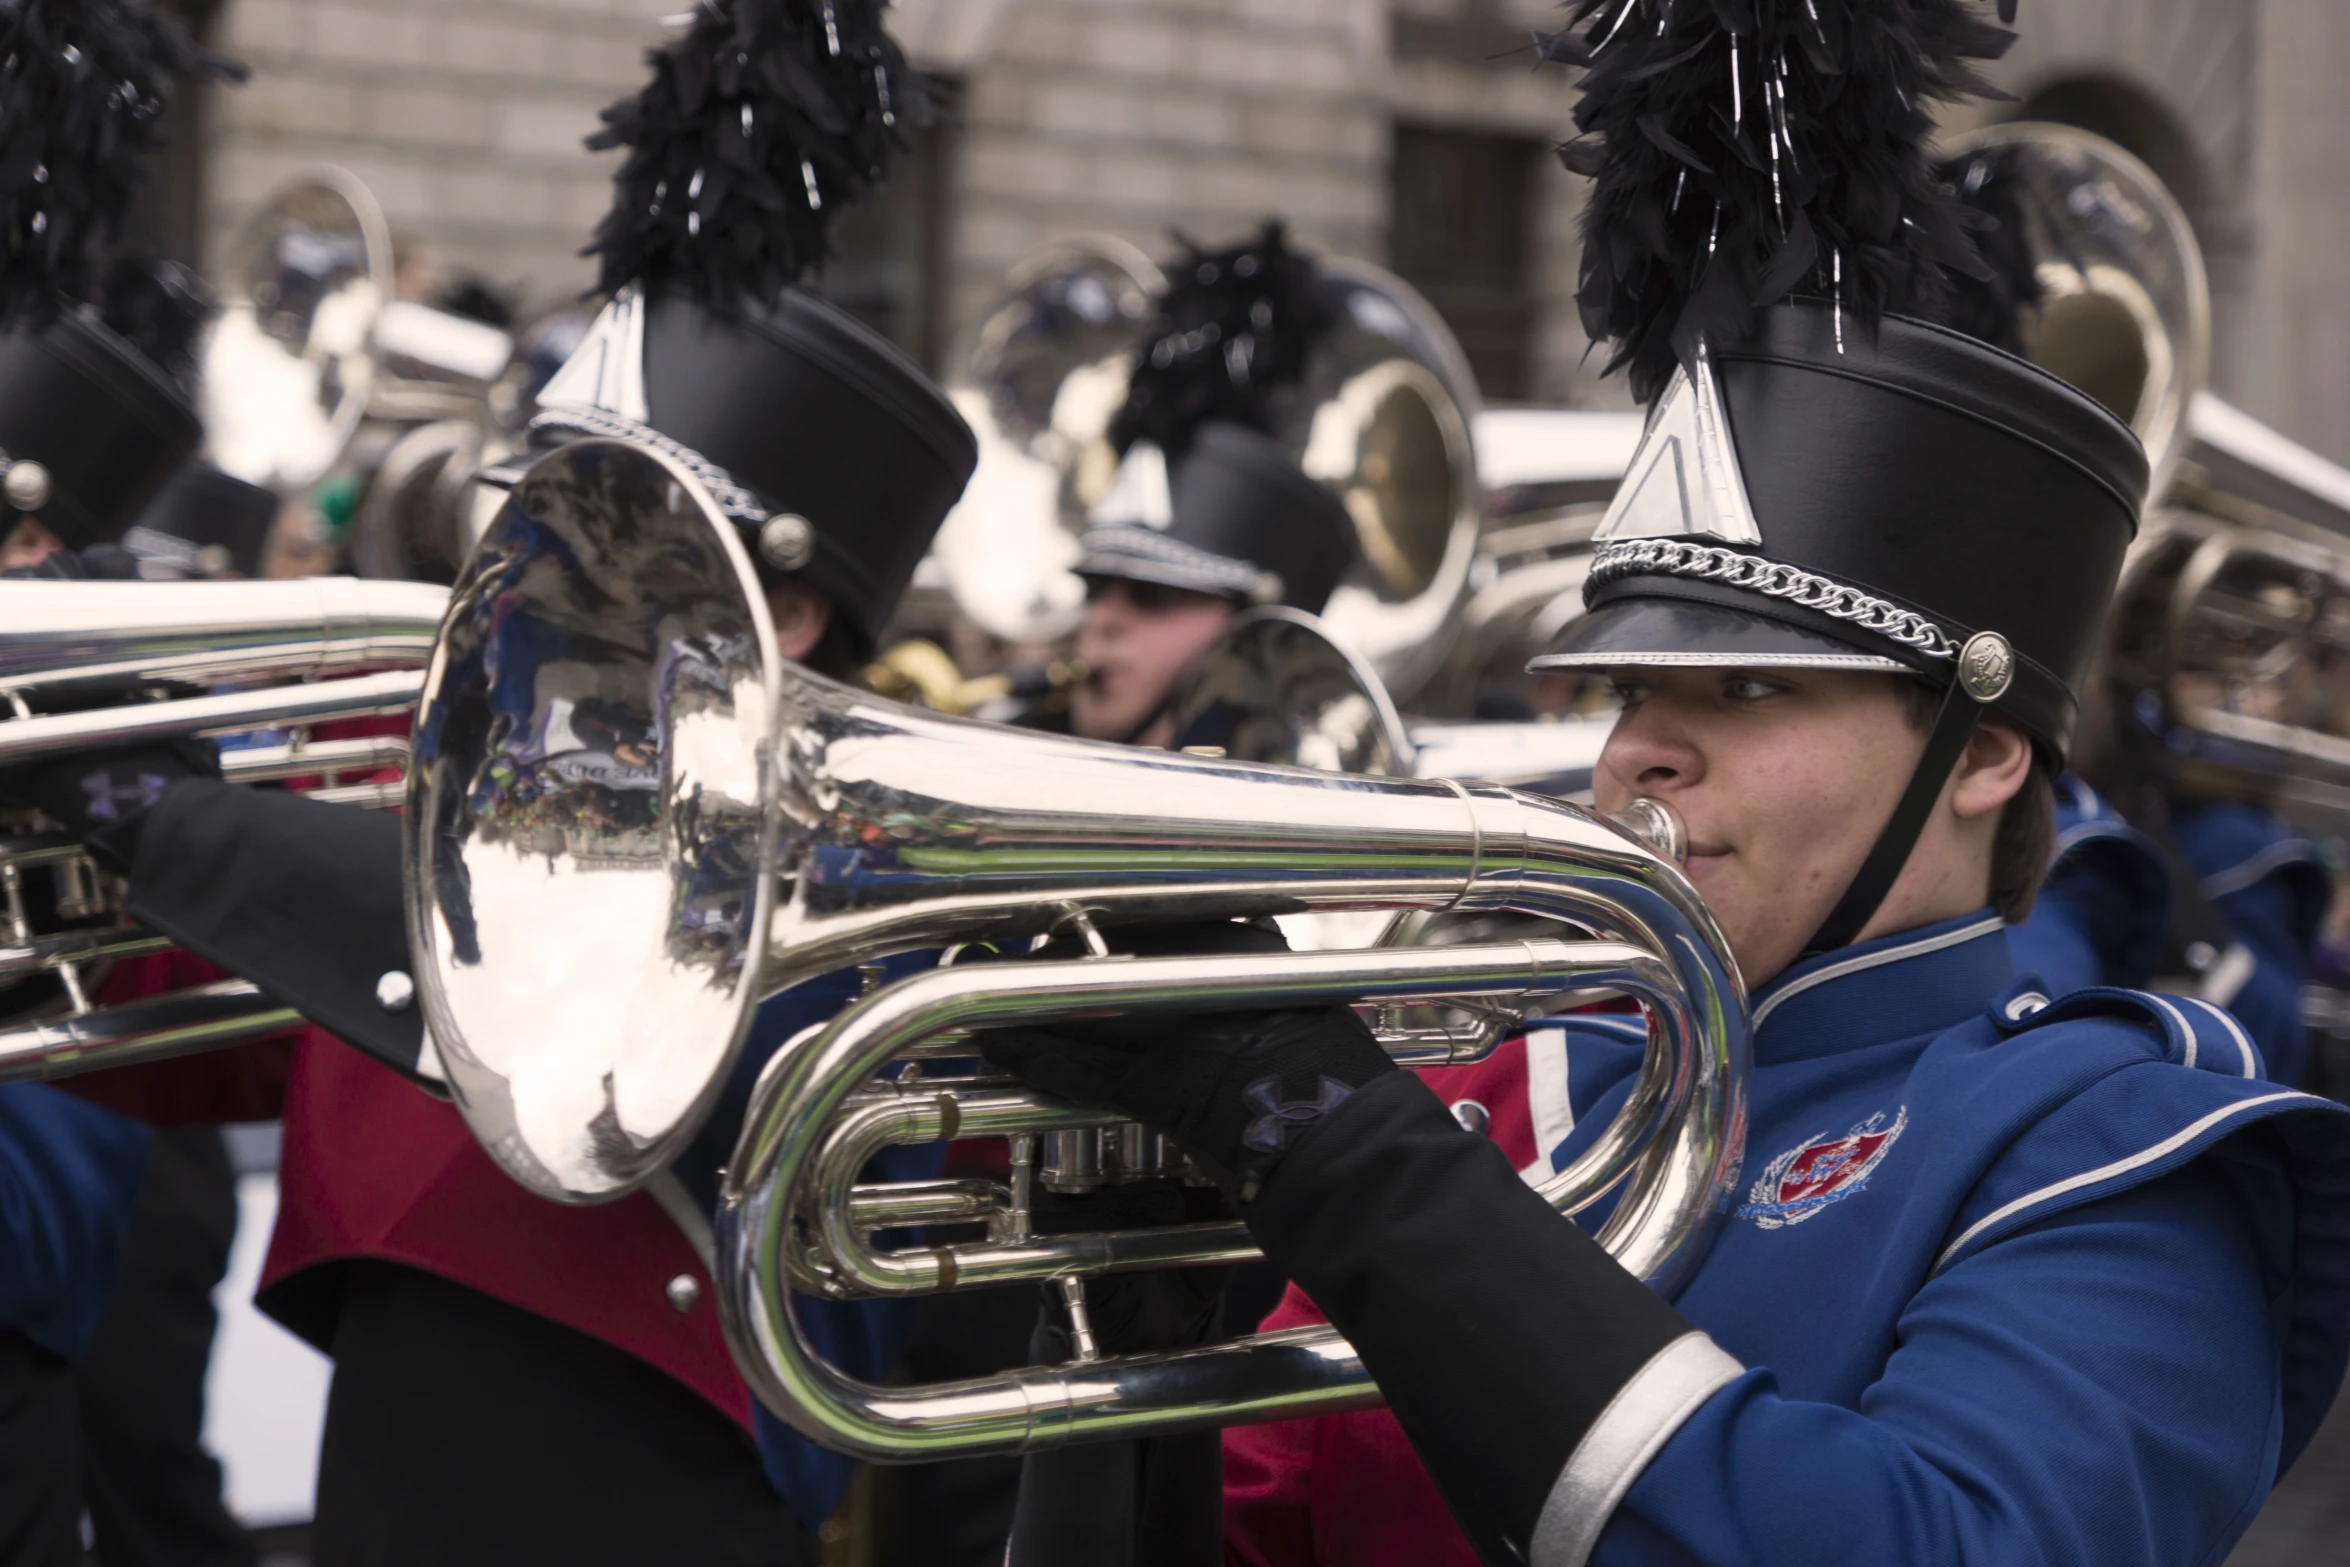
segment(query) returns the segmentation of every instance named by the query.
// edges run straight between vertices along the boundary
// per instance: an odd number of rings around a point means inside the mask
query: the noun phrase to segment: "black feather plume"
[[[203,332],[216,307],[209,288],[197,274],[179,263],[121,254],[108,267],[99,302],[102,321],[173,379],[185,397],[195,399],[199,377],[197,352]]]
[[[62,304],[91,298],[95,262],[102,248],[116,239],[144,172],[143,161],[160,143],[165,108],[183,77],[244,77],[243,67],[203,54],[174,22],[137,0],[16,0],[0,7],[0,223],[7,245],[0,259],[0,320],[46,321]]]
[[[1702,336],[1725,342],[1743,333],[1757,309],[1800,291],[1836,299],[1864,328],[1888,310],[1937,317],[1945,307],[1952,275],[1983,276],[1967,217],[1930,165],[1928,104],[1969,95],[1999,96],[1974,68],[2003,54],[2014,38],[1971,0],[1568,0],[1569,27],[1540,41],[1542,57],[1586,69],[1574,140],[1559,150],[1569,170],[1592,177],[1578,301],[1587,333],[1614,346],[1608,369],[1627,368],[1636,397],[1653,398]],[[1997,0],[2000,21],[2012,21],[2016,0]]]
[[[828,254],[827,228],[840,207],[860,199],[883,179],[891,156],[905,149],[904,128],[928,124],[934,112],[929,85],[906,61],[881,24],[885,0],[700,0],[684,35],[648,55],[654,77],[642,92],[603,111],[604,128],[587,141],[592,149],[628,148],[615,180],[615,203],[585,253],[601,258],[597,290],[609,293],[630,283],[679,288],[718,311],[767,300],[819,267]]]
[[[1330,311],[1319,290],[1319,271],[1311,257],[1288,246],[1284,224],[1269,220],[1254,241],[1211,250],[1177,234],[1185,254],[1166,269],[1169,281],[1150,331],[1137,355],[1126,400],[1110,424],[1110,440],[1121,454],[1138,440],[1153,440],[1171,460],[1184,454],[1200,425],[1212,421],[1233,422],[1269,435],[1278,433],[1274,397],[1303,378],[1312,344],[1330,326]]]
[[[1955,329],[2014,354],[2024,354],[2026,320],[2045,295],[2021,193],[2010,171],[2016,149],[1992,146],[1945,164],[1938,174],[1954,190],[1968,216],[1984,266],[1980,275],[1955,277],[1942,321]]]

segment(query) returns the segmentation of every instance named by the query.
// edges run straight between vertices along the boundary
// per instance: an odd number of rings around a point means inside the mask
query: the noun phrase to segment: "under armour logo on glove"
[[[119,806],[134,806],[142,811],[154,809],[171,780],[153,773],[139,773],[131,783],[118,783],[108,771],[86,774],[81,783],[89,798],[88,816],[95,821],[112,822],[120,818]]]
[[[1315,1122],[1347,1099],[1353,1091],[1346,1085],[1328,1076],[1321,1077],[1319,1099],[1282,1101],[1278,1097],[1280,1086],[1277,1078],[1268,1075],[1249,1084],[1242,1094],[1248,1107],[1259,1113],[1244,1130],[1242,1142],[1250,1149],[1268,1153],[1280,1152],[1293,1132]]]

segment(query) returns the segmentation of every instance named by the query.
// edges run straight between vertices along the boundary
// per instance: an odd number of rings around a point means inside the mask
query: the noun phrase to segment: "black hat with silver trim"
[[[1279,441],[1237,424],[1217,422],[1202,426],[1172,471],[1155,445],[1141,444],[1129,451],[1111,495],[1094,513],[1095,523],[1082,538],[1079,574],[1160,583],[1256,604],[1281,604],[1318,614],[1354,557],[1355,531],[1343,504],[1329,489],[1307,477]]]
[[[801,286],[823,260],[831,215],[877,185],[907,123],[929,116],[926,88],[881,26],[879,0],[706,0],[678,39],[652,53],[653,80],[642,93],[611,108],[591,147],[627,147],[613,208],[595,237],[607,303],[578,349],[541,391],[534,432],[542,445],[590,435],[636,440],[685,463],[738,525],[763,575],[803,579],[828,598],[857,655],[867,655],[977,462],[977,440],[937,386],[891,343]]]
[[[118,539],[169,476],[194,454],[203,432],[193,405],[190,349],[208,303],[185,270],[117,259],[100,284],[99,267],[122,231],[150,153],[160,142],[164,107],[184,77],[242,77],[241,68],[203,54],[159,7],[113,0],[21,0],[0,10],[0,50],[10,62],[0,106],[10,131],[9,154],[0,171],[0,486],[0,534],[11,530],[19,514],[36,516],[70,548]]]
[[[1576,0],[1570,31],[1546,41],[1546,54],[1587,68],[1568,166],[1596,181],[1586,215],[1583,317],[1652,404],[1648,428],[1596,538],[1583,614],[1534,670],[1669,666],[1841,668],[1907,674],[1946,692],[1905,797],[1813,948],[1843,946],[1881,903],[1981,715],[1994,712],[2018,725],[2054,763],[2072,734],[2077,696],[2149,483],[2146,458],[2130,428],[2087,396],[2011,354],[1931,322],[1948,311],[1955,281],[1987,272],[1968,230],[1984,226],[1935,176],[1919,101],[1979,89],[1972,67],[2013,42],[1968,0],[1857,0],[1831,9],[1791,8],[1735,33],[1715,7],[1668,7],[1657,21],[1623,27],[1639,0]]]
[[[1957,681],[2060,759],[2070,739],[2080,690],[2148,481],[2144,452],[2126,425],[2091,399],[2028,363],[1941,327],[1889,315],[1865,333],[1848,323],[1840,345],[1834,304],[1796,301],[1764,311],[1746,337],[1705,352],[1670,384],[1598,534],[1583,614],[1533,667],[1551,670],[1665,663],[1749,667],[1801,665],[1908,672],[1941,687]]]
[[[1294,455],[1275,435],[1329,315],[1313,260],[1288,245],[1282,224],[1271,222],[1250,242],[1213,251],[1184,240],[1187,253],[1166,268],[1171,281],[1135,362],[1126,399],[1110,426],[1111,442],[1122,455],[1118,474],[1081,541],[1080,575],[1160,583],[1249,602],[1320,612],[1355,556],[1357,531],[1341,499],[1302,471]]]

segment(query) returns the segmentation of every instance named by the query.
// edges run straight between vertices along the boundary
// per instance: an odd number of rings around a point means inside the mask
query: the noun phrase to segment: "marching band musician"
[[[60,578],[136,575],[138,562],[118,544],[201,441],[191,348],[204,303],[183,269],[110,250],[119,239],[166,101],[186,77],[242,73],[197,51],[176,25],[141,7],[27,0],[0,20],[10,71],[10,167],[0,175],[0,216],[10,240],[0,274],[0,576]],[[70,1567],[85,1560],[85,1527],[108,1561],[250,1562],[252,1549],[221,1504],[218,1469],[197,1445],[211,1317],[203,1255],[217,1237],[173,1223],[173,1161],[142,1122],[45,1084],[0,1084],[0,1517],[0,1560],[32,1567]],[[0,1015],[19,1017],[59,1000],[58,981],[45,974],[0,992]],[[125,1310],[171,1331],[133,1346],[114,1329],[103,1351],[98,1333]],[[125,1245],[151,1248],[125,1294]]]
[[[170,749],[73,758],[21,775],[11,786],[128,871],[130,915],[258,985],[366,1053],[315,1043],[297,1057],[286,1093],[281,1209],[260,1303],[336,1360],[321,1461],[315,1547],[319,1562],[806,1563],[853,1467],[754,1411],[722,1340],[709,1281],[709,1217],[730,1126],[766,1053],[859,994],[860,975],[829,975],[777,997],[759,1012],[730,1103],[691,1154],[648,1192],[598,1207],[555,1207],[500,1173],[435,1088],[438,1066],[411,997],[396,818],[223,784]],[[765,587],[781,653],[842,676],[863,661],[976,460],[975,440],[935,385],[885,341],[798,285],[822,260],[829,216],[880,177],[900,130],[928,112],[925,88],[881,27],[879,0],[713,0],[652,58],[653,83],[609,112],[597,144],[625,147],[613,211],[596,237],[608,305],[576,354],[540,395],[539,442],[615,437],[653,446],[696,471],[735,520]],[[585,693],[570,702],[540,694],[548,766],[598,767],[618,791],[646,772],[645,736]],[[816,1302],[808,1315],[832,1355],[878,1378],[906,1326],[882,1308]],[[497,654],[527,667],[557,656],[516,623]]]
[[[1268,1329],[1327,1318],[1349,1338],[1385,1394],[1388,1410],[1231,1430],[1225,1439],[1224,1560],[1252,1564],[1904,1561],[2191,1563],[2221,1560],[2331,1404],[2350,1341],[2350,1112],[2261,1080],[2257,1049],[2229,1015],[2200,1001],[2093,987],[2054,1000],[2010,963],[2004,924],[2027,911],[2050,856],[2051,785],[2147,478],[2135,438],[2100,406],[2020,360],[1929,322],[1943,269],[1972,266],[1967,235],[1926,170],[1919,98],[1959,93],[2010,38],[1961,0],[1742,7],[1580,0],[1546,53],[1589,70],[1568,166],[1591,175],[1582,305],[1653,408],[1644,444],[1600,534],[1583,616],[1534,667],[1606,674],[1624,705],[1595,777],[1600,809],[1654,797],[1686,824],[1690,871],[1749,984],[1754,1029],[1745,1172],[1710,1251],[1671,1301],[1654,1294],[1591,1240],[1592,1210],[1562,1224],[1504,1154],[1383,1053],[1350,1009],[1119,1019],[995,1032],[985,1053],[1038,1088],[1155,1126],[1216,1167],[1260,1245],[1297,1283]],[[1633,1020],[1578,1014],[1541,1031],[1572,1105],[1539,1165],[1560,1167],[1607,1127],[1633,1085],[1645,1031]],[[1087,1506],[1032,1462],[1024,1511]],[[1242,950],[1269,938],[1238,924],[1191,932]]]
[[[1081,737],[1163,747],[1173,739],[1166,706],[1179,678],[1243,607],[1277,603],[1319,614],[1353,558],[1355,528],[1338,496],[1306,475],[1275,435],[1281,402],[1301,378],[1327,309],[1317,297],[1313,259],[1290,246],[1282,224],[1269,221],[1252,242],[1212,249],[1193,244],[1166,269],[1171,281],[1136,357],[1127,395],[1108,432],[1122,459],[1110,492],[1095,510],[1076,568],[1089,592],[1073,652],[1088,674],[1069,694],[1067,728]]]
[[[2094,983],[2190,994],[2228,1009],[2258,1046],[2265,1075],[2291,1087],[2303,1082],[2304,1044],[2301,998],[2315,941],[2332,896],[2331,881],[2309,843],[2268,812],[2245,802],[2199,800],[2178,777],[2176,741],[2158,712],[2117,689],[2096,692],[2087,703],[2079,746],[2083,770],[2111,785],[2121,810],[2075,773],[2056,781],[2057,850],[2050,874],[2030,918],[2010,931],[2019,971],[2038,973],[2053,996]],[[1982,149],[1941,164],[1937,175],[1979,216],[1980,275],[1956,278],[1947,323],[1998,347],[2024,353],[2027,319],[2045,298],[2024,190],[2011,149]]]

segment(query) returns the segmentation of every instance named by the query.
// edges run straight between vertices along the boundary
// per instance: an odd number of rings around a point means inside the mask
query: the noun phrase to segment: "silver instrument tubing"
[[[0,1082],[52,1079],[96,1070],[140,1064],[262,1038],[302,1024],[296,1011],[276,1005],[245,981],[227,980],[114,1005],[82,1015],[39,1020],[0,1029]]]
[[[404,711],[414,705],[447,601],[447,590],[426,584],[319,578],[280,582],[88,583],[0,582],[0,695],[8,698],[154,683],[197,685],[288,682],[196,697],[91,707],[81,711],[0,719],[0,764],[136,740],[282,726]],[[293,776],[333,770],[315,750],[305,765],[244,776]],[[335,766],[354,767],[362,760],[355,754]]]
[[[422,666],[428,660],[447,601],[447,589],[425,584],[323,577],[289,581],[209,582],[0,582],[0,691],[128,681],[199,683],[317,678],[355,669]]]

